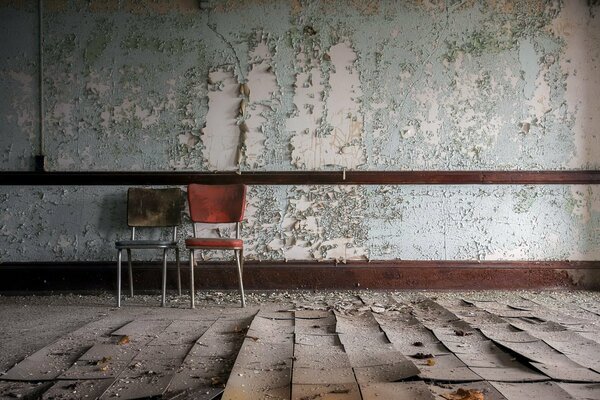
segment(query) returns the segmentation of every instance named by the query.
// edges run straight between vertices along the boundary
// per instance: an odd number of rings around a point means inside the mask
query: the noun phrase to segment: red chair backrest
[[[190,215],[192,222],[207,223],[226,223],[239,222],[243,220],[245,208],[245,197],[247,189],[244,184],[216,185],[190,184],[188,187],[188,196]]]

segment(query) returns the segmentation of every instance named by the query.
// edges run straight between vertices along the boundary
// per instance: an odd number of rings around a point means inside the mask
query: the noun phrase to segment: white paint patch
[[[220,171],[237,169],[236,156],[241,131],[236,123],[240,101],[239,94],[239,86],[230,70],[219,69],[209,73],[209,79],[212,83],[208,90],[209,108],[206,120],[206,127],[202,130],[203,134],[201,138],[205,149],[204,157],[210,170]]]
[[[321,94],[324,89],[320,72],[319,64],[315,60],[309,61],[305,53],[301,52],[297,55],[298,63],[303,67],[301,72],[296,75],[294,102],[296,113],[292,118],[288,119],[286,127],[295,134],[291,141],[293,147],[292,156],[292,163],[299,167],[306,167],[312,169],[318,168],[319,163],[319,155],[316,151],[316,143],[305,143],[308,141],[316,141],[317,130],[320,126],[323,115],[324,105],[320,98]]]
[[[157,124],[159,119],[159,114],[161,107],[154,107],[150,109],[145,109],[135,102],[128,98],[125,98],[121,104],[114,107],[112,115],[112,118],[104,112],[100,115],[103,121],[101,126],[108,127],[111,121],[111,120],[118,124],[132,119],[136,119],[140,121],[141,126],[145,129]]]
[[[250,54],[251,69],[248,75],[248,85],[250,89],[249,103],[247,108],[249,115],[245,121],[248,128],[248,132],[246,140],[245,161],[246,165],[252,169],[258,168],[263,165],[262,156],[264,149],[265,134],[264,133],[264,125],[267,121],[263,113],[269,109],[272,105],[272,97],[274,92],[278,89],[275,75],[271,68],[272,66],[272,57],[265,42],[261,42],[257,46]]]
[[[541,120],[545,114],[551,111],[552,107],[550,99],[551,93],[551,89],[546,77],[548,70],[548,66],[542,66],[535,81],[535,90],[532,99],[527,103],[531,109],[530,114],[538,120]]]
[[[329,166],[337,166],[352,169],[365,163],[365,154],[362,146],[363,118],[359,111],[359,104],[357,97],[361,95],[359,76],[352,63],[356,60],[356,54],[350,45],[345,42],[332,47],[329,54],[333,68],[329,78],[330,91],[325,106],[323,102],[323,86],[320,71],[320,62],[314,60],[308,63],[304,53],[298,54],[298,61],[304,68],[296,77],[296,91],[293,99],[298,113],[288,121],[287,128],[295,133],[291,141],[292,147],[292,163],[298,167],[311,170]],[[319,131],[324,113],[324,107],[326,107],[326,122],[331,128],[330,132],[323,134]]]
[[[88,77],[88,81],[86,84],[86,90],[96,95],[104,95],[111,89],[111,85],[109,85],[102,81],[98,73],[96,72],[91,72]]]
[[[430,87],[428,87],[416,94],[415,98],[419,107],[418,115],[414,116],[420,121],[420,130],[423,135],[426,142],[432,144],[439,144],[442,124],[442,122],[439,116],[439,105],[437,99],[437,91]],[[408,135],[411,128],[414,130],[413,127],[407,127],[406,131]]]
[[[592,186],[584,185],[572,185],[569,187],[571,196],[571,204],[573,208],[572,213],[577,216],[581,218],[583,223],[587,224],[590,222],[591,214],[593,206],[593,201]]]
[[[144,109],[138,105],[136,105],[134,114],[136,118],[140,120],[141,124],[144,129],[154,125],[158,123],[159,113],[154,109]]]
[[[322,246],[332,246],[334,247],[326,251],[326,259],[341,261],[352,260],[362,260],[366,259],[366,249],[362,247],[355,247],[353,239],[347,238],[338,238],[326,241],[322,243]]]
[[[59,120],[61,119],[66,120],[71,118],[73,113],[74,105],[69,103],[57,103],[54,107],[54,109],[52,115],[55,118]]]
[[[598,130],[600,123],[600,67],[600,7],[595,6],[596,12],[591,12],[587,1],[581,0],[565,1],[558,17],[553,21],[552,28],[554,34],[566,41],[564,53],[559,60],[562,71],[567,74],[567,86],[566,97],[568,109],[574,116],[574,138],[576,153],[569,163],[569,167],[591,166],[596,167],[600,165],[600,134]]]
[[[306,243],[305,241],[299,241],[294,245],[285,249],[284,250],[284,256],[285,260],[305,260],[314,258],[310,247]]]

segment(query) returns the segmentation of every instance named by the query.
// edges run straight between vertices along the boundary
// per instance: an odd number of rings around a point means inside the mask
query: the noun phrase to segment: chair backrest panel
[[[243,220],[245,208],[245,197],[247,189],[245,185],[241,184],[215,185],[191,184],[188,187],[188,200],[191,220],[194,222],[205,223],[228,223],[239,222]]]
[[[128,217],[128,225],[131,227],[164,227],[177,226],[181,224],[181,216],[184,203],[184,196],[180,188],[158,189],[130,188],[128,191],[128,205],[127,209]]]

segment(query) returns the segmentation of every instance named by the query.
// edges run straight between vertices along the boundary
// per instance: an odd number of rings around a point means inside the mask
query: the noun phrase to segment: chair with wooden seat
[[[128,225],[131,229],[131,239],[114,242],[118,252],[117,259],[117,307],[121,306],[121,273],[122,251],[127,250],[128,262],[130,296],[133,297],[132,250],[162,249],[162,298],[161,305],[165,307],[166,297],[167,251],[175,250],[177,269],[177,281],[179,294],[181,295],[181,284],[179,254],[177,238],[177,228],[181,223],[181,215],[184,203],[184,196],[180,188],[158,189],[129,188],[127,199],[127,217]],[[170,240],[159,239],[143,240],[136,237],[136,228],[172,228],[172,235]]]
[[[244,216],[245,206],[246,186],[242,184],[224,185],[189,184],[188,189],[188,201],[194,237],[185,240],[186,248],[190,250],[190,275],[191,297],[191,308],[195,308],[194,297],[194,269],[195,263],[194,254],[195,250],[219,250],[234,251],[238,269],[239,286],[241,297],[241,306],[245,308],[245,299],[243,285],[243,241],[240,237],[240,224]],[[202,238],[197,235],[196,223],[213,224],[235,223],[236,229],[235,238]]]

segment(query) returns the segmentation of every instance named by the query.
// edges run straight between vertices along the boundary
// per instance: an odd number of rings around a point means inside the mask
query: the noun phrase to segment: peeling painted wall
[[[583,0],[565,1],[306,1],[298,0],[208,1],[208,9],[200,9],[197,1],[120,1],[46,0],[44,27],[44,123],[49,170],[236,170],[329,170],[596,169],[600,168],[600,6]],[[247,221],[244,226],[249,258],[274,260],[421,259],[599,259],[600,191],[596,186],[280,186],[251,188]],[[125,235],[124,187],[25,188],[0,187],[0,261],[51,260],[103,260],[115,258],[111,242]],[[30,2],[11,1],[0,4],[0,129],[0,170],[31,170],[37,143],[37,9]],[[226,235],[226,226],[208,233]]]

